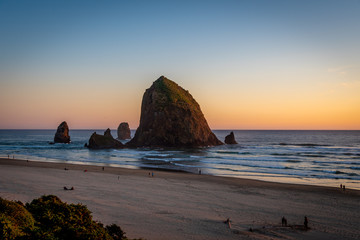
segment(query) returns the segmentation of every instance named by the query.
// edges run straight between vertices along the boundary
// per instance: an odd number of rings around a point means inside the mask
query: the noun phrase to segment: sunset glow
[[[117,128],[120,122],[129,122],[130,128],[136,129],[139,123],[142,94],[159,76],[164,75],[190,92],[200,105],[211,129],[360,129],[360,5],[359,1],[289,1],[199,1],[195,3],[184,1],[174,3],[159,1],[141,2],[111,1],[106,3],[86,1],[74,4],[70,1],[61,2],[43,1],[7,1],[0,4],[0,129],[54,129],[65,119],[71,129],[94,129]]]

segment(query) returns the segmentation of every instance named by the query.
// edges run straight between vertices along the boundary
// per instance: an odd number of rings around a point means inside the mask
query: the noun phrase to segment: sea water
[[[190,149],[175,149],[149,148],[127,149],[91,150],[84,147],[93,132],[103,133],[103,130],[70,130],[71,144],[49,144],[53,139],[56,130],[0,130],[0,157],[18,158],[39,161],[62,162],[131,168],[138,168],[157,169],[192,172],[212,175],[247,178],[270,181],[292,183],[329,186],[338,186],[344,183],[347,188],[360,189],[360,131],[262,131],[244,130],[234,131],[236,140],[240,144]],[[231,130],[214,130],[215,135],[222,141]],[[111,133],[116,137],[116,130]]]

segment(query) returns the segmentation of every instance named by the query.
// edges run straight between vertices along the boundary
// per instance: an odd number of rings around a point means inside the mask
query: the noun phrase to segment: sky
[[[360,0],[276,1],[261,0],[153,1],[124,0],[112,1],[68,1],[64,0],[24,1],[0,0],[0,129],[54,129],[65,119],[71,129],[116,129],[120,122],[128,122],[132,130],[138,127],[143,93],[162,74],[190,92],[200,105],[211,129],[308,129],[351,130],[360,129]]]

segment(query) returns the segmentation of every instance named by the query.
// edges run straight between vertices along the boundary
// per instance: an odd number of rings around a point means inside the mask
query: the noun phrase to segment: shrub
[[[46,236],[55,239],[79,239],[77,240],[86,239],[112,239],[102,225],[92,220],[91,212],[87,208],[86,206],[79,204],[69,204],[62,202],[58,197],[51,195],[43,196],[38,199],[33,200],[30,204],[26,204],[26,207],[33,216],[36,222],[36,226],[41,229],[35,235],[41,235],[41,239]]]
[[[22,237],[27,235],[26,234],[34,229],[34,220],[32,216],[24,207],[22,203],[10,201],[0,198],[0,239],[13,239]]]
[[[76,240],[90,240],[94,239],[115,240],[126,240],[125,232],[123,232],[119,226],[113,224],[104,228],[103,224],[93,221],[91,213],[84,204],[68,204],[61,201],[58,197],[51,195],[47,195],[34,200],[24,206],[22,203],[5,200],[0,197],[0,240],[35,240],[39,239],[46,240],[65,240],[69,239]]]

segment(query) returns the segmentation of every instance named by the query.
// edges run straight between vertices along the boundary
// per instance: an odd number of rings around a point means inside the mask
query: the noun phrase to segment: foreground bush
[[[69,204],[62,202],[58,197],[51,195],[47,195],[34,200],[24,206],[20,203],[5,200],[0,198],[0,239],[13,239],[30,240],[34,239],[55,240],[69,239],[80,240],[102,239],[107,240],[113,240],[126,239],[125,234],[120,227],[114,224],[105,227],[100,223],[93,221],[91,213],[86,206],[79,204]]]
[[[8,201],[0,198],[0,239],[14,239],[22,237],[27,235],[27,232],[33,231],[35,222],[32,216],[25,208],[21,203],[17,202]]]

